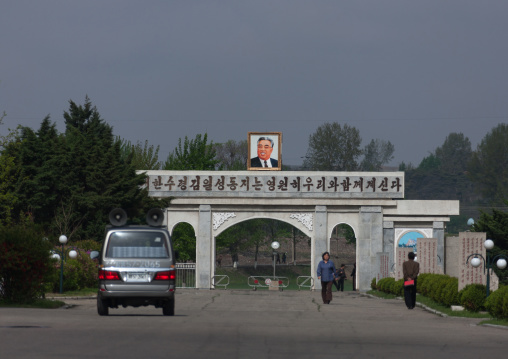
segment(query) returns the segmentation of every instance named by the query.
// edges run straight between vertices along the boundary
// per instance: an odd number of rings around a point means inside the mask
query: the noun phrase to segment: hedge
[[[500,286],[499,289],[491,293],[490,294],[485,303],[485,306],[491,316],[501,319],[508,319],[508,286]]]

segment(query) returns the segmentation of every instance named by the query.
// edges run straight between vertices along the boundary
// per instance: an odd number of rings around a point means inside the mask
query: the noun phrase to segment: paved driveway
[[[505,356],[508,348],[508,330],[476,326],[478,320],[457,318],[443,318],[419,309],[407,310],[402,301],[375,299],[348,292],[335,295],[331,305],[320,304],[320,293],[307,291],[297,292],[180,290],[177,294],[176,317],[162,317],[162,310],[151,307],[110,309],[110,317],[97,316],[95,300],[65,300],[72,308],[52,310],[0,308],[0,358],[277,358],[476,358],[497,355]]]

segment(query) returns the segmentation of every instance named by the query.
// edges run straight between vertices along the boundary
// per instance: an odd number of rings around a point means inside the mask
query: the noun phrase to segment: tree
[[[51,274],[54,270],[54,266],[49,255],[52,246],[50,242],[44,239],[44,234],[40,229],[33,225],[25,227],[19,226],[4,227],[0,226],[0,298],[8,302],[19,303],[30,303],[44,295],[44,283],[48,281]]]
[[[364,157],[362,161],[360,166],[362,171],[381,171],[383,165],[389,163],[393,159],[394,147],[390,141],[386,141],[377,139],[375,141],[374,139],[363,149]]]
[[[437,170],[439,169],[441,164],[439,159],[433,154],[435,153],[430,153],[429,156],[423,158],[418,167],[419,170],[426,171],[430,171]]]
[[[475,183],[476,187],[485,198],[493,204],[502,204],[505,199],[508,199],[508,124],[500,124],[494,128],[486,135],[473,153],[470,161],[468,165],[468,170],[469,178]]]
[[[495,245],[491,255],[495,256],[500,254],[508,256],[508,212],[499,210],[493,207],[491,213],[489,213],[482,211],[479,219],[474,224],[470,230],[474,232],[485,232],[487,237],[488,238],[494,240]],[[500,270],[494,264],[493,268],[503,284],[508,285],[508,269]],[[505,199],[504,204],[508,207],[508,201]]]
[[[65,134],[59,134],[47,115],[42,122],[40,129],[36,132],[26,127],[20,130],[19,142],[8,145],[5,152],[15,159],[15,164],[21,169],[15,184],[15,189],[18,199],[14,213],[18,222],[26,215],[38,223],[53,228],[53,234],[61,234],[62,228],[68,230],[68,237],[98,240],[102,237],[110,209],[117,207],[123,208],[134,217],[147,203],[154,204],[148,198],[146,191],[141,188],[145,181],[145,176],[136,174],[132,161],[132,155],[122,159],[120,144],[114,140],[111,127],[102,120],[97,110],[87,97],[83,106],[70,101],[69,111],[64,113],[66,128]]]
[[[19,145],[19,141],[17,141],[18,131],[9,129],[8,135],[0,135],[0,225],[10,225],[12,222],[12,217],[14,208],[18,199],[14,189],[14,185],[19,175],[20,167],[16,165],[15,158],[7,153],[5,150],[6,146],[10,145],[12,146]],[[3,126],[3,120],[6,115],[5,112],[0,115],[0,126]]]
[[[216,154],[213,143],[207,144],[207,133],[203,137],[199,133],[194,140],[189,140],[187,136],[186,136],[182,147],[182,140],[180,137],[178,145],[173,152],[169,154],[164,166],[163,170],[215,170],[219,160],[215,160]]]
[[[145,140],[144,146],[139,140],[134,146],[130,141],[126,141],[121,139],[117,137],[116,141],[120,142],[121,151],[123,161],[127,160],[130,155],[132,155],[132,165],[138,170],[160,170],[162,166],[161,161],[160,163],[158,157],[160,146],[155,147],[148,144],[148,140]]]
[[[172,235],[172,239],[177,253],[177,257],[179,261],[185,262],[190,260],[195,262],[196,258],[196,238],[193,227],[189,224],[183,222],[176,225],[173,231]]]
[[[340,124],[336,123],[326,123],[318,127],[315,133],[309,135],[309,143],[305,161],[303,167],[311,170],[324,171],[354,171],[358,169],[358,157],[362,154],[361,141],[359,130],[346,124],[342,127]]]
[[[220,144],[214,144],[214,148],[216,152],[216,159],[218,162],[218,168],[222,170],[245,170],[247,165],[248,155],[248,148],[247,140],[240,141],[228,140],[227,142]]]
[[[435,156],[439,163],[440,170],[449,173],[463,173],[467,168],[467,164],[470,160],[472,155],[471,143],[470,140],[461,133],[450,133],[446,138],[442,146],[435,149]]]

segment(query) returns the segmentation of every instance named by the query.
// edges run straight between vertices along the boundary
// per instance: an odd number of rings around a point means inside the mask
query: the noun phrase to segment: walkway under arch
[[[256,218],[270,218],[286,222],[294,226],[311,238],[311,267],[316,268],[324,251],[329,251],[331,233],[337,223],[346,223],[353,228],[357,239],[357,287],[362,291],[369,290],[371,281],[377,274],[376,261],[378,252],[389,252],[393,263],[394,246],[399,228],[416,228],[428,230],[438,241],[438,255],[444,258],[444,237],[445,223],[449,221],[449,215],[459,215],[459,201],[418,201],[404,200],[404,172],[295,172],[218,171],[214,172],[194,171],[140,171],[148,174],[146,185],[151,197],[173,197],[170,205],[166,210],[166,224],[170,230],[179,222],[192,224],[196,234],[196,288],[211,289],[215,264],[215,237],[229,227],[246,220]],[[314,277],[315,289],[320,289],[320,284]]]

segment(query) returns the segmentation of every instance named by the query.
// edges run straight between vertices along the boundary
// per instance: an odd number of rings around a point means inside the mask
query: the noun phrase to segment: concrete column
[[[211,289],[212,265],[211,259],[212,257],[211,253],[212,245],[212,214],[210,205],[200,205],[199,208],[198,229],[196,235],[196,289]]]
[[[389,264],[390,268],[389,269],[391,273],[392,271],[392,266],[394,263],[394,243],[395,237],[394,222],[392,221],[384,221],[383,224],[383,252],[385,252],[389,253]]]
[[[382,209],[380,206],[365,206],[360,208],[359,217],[360,221],[359,233],[357,239],[357,255],[358,261],[357,265],[358,285],[359,290],[363,292],[370,290],[370,284],[372,280],[376,275],[376,265],[377,253],[383,251],[383,232]]]
[[[314,233],[311,239],[311,275],[314,280],[314,289],[321,289],[321,282],[317,278],[317,267],[318,263],[322,260],[322,253],[328,250],[328,236],[327,229],[328,225],[327,221],[328,217],[327,208],[326,206],[316,206],[314,218]]]
[[[433,238],[437,238],[437,246],[438,264],[439,268],[440,266],[441,273],[445,273],[445,262],[444,264],[445,256],[444,233],[445,228],[444,227],[444,222],[433,222]]]

